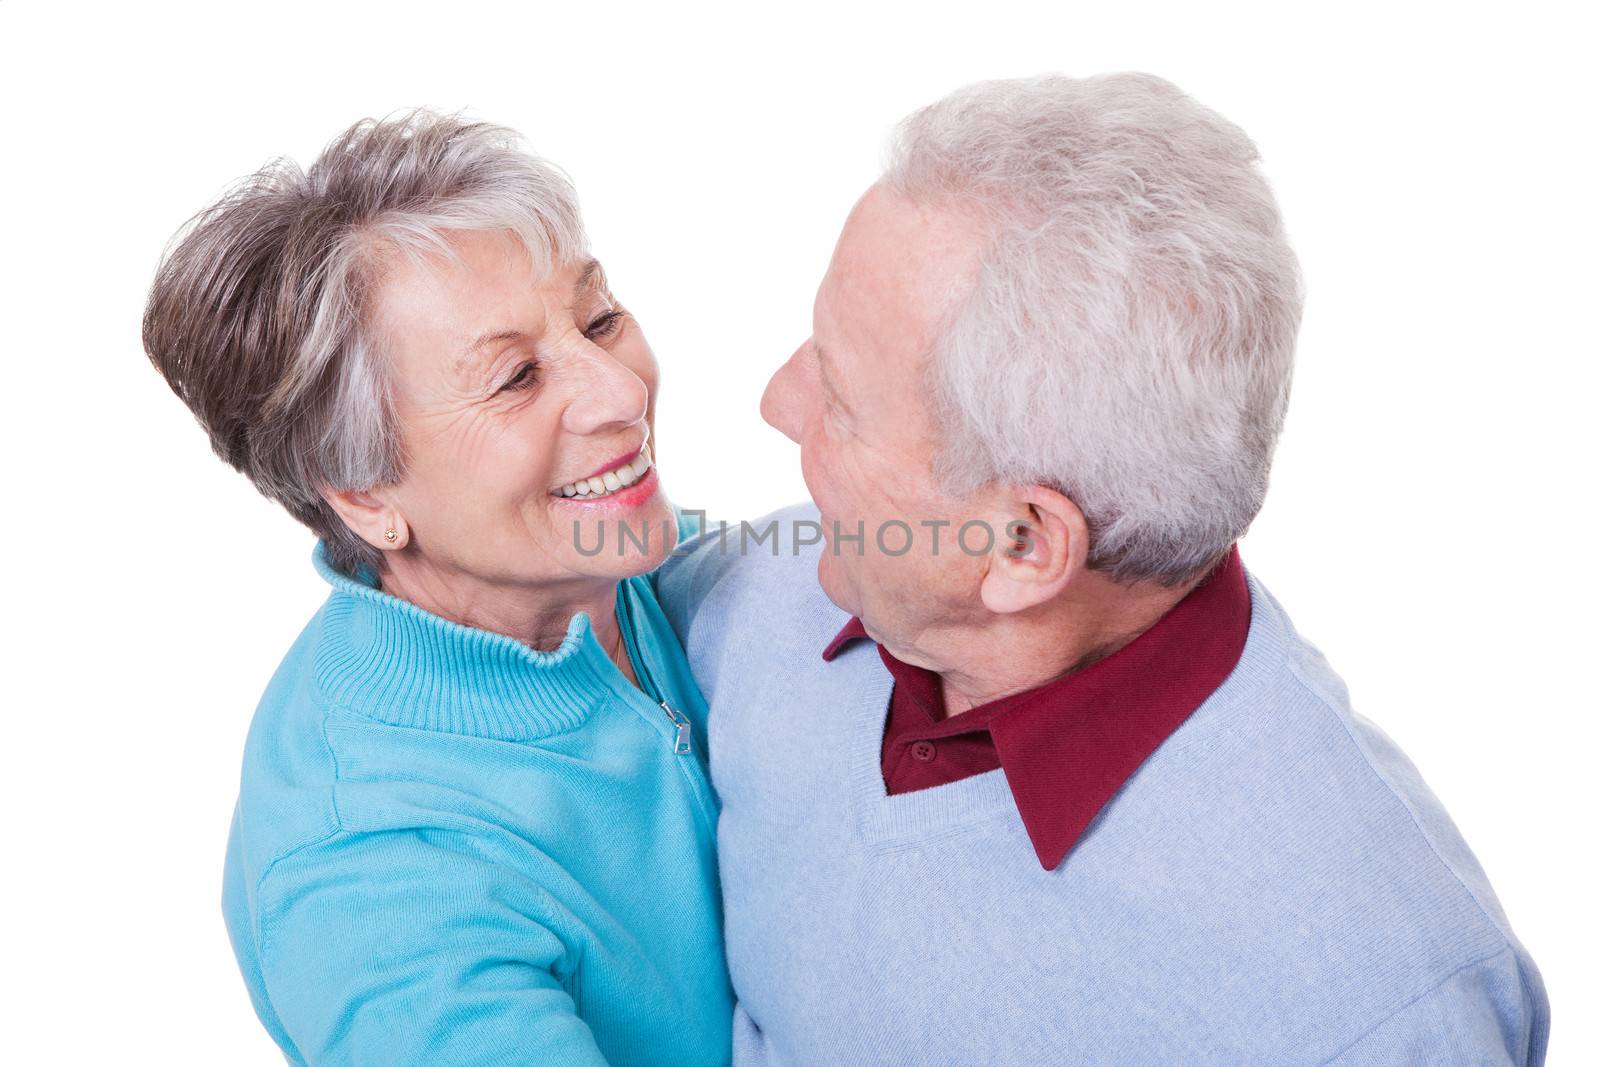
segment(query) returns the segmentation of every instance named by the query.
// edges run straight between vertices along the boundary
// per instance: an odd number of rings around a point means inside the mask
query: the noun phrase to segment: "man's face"
[[[772,377],[761,400],[764,419],[800,445],[803,477],[820,512],[827,545],[818,568],[822,588],[839,607],[861,617],[873,634],[891,634],[911,643],[928,621],[970,612],[985,558],[959,550],[955,536],[962,523],[977,516],[971,503],[951,498],[938,487],[932,469],[937,430],[929,413],[924,374],[929,350],[943,315],[970,289],[979,243],[973,223],[953,213],[920,207],[876,185],[857,204],[846,223],[814,303],[813,333]],[[984,535],[973,529],[967,543],[981,549]],[[949,521],[937,531],[923,521]],[[850,541],[860,526],[864,541]],[[1003,537],[1004,521],[994,531]]]

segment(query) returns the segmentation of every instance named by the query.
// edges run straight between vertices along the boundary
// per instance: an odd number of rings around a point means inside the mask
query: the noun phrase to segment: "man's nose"
[[[804,350],[803,346],[785,362],[773,375],[767,384],[761,399],[760,410],[763,420],[797,443],[801,437],[800,414],[801,401],[796,363]]]

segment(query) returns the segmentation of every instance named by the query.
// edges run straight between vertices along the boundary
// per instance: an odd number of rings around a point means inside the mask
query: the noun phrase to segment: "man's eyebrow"
[[[814,339],[812,345],[818,361],[820,379],[831,400],[840,408],[849,413],[850,409],[837,385],[837,376],[825,351]]]

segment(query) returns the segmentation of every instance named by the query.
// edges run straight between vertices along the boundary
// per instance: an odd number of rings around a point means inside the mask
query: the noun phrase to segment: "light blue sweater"
[[[1512,932],[1479,865],[1412,765],[1376,727],[1352,713],[1344,685],[1252,575],[1252,618],[1242,659],[1229,678],[1120,790],[1057,870],[1041,870],[1001,770],[921,791],[886,797],[878,757],[892,679],[870,642],[857,642],[828,664],[819,653],[846,620],[815,583],[818,547],[736,555],[737,537],[724,555],[713,533],[687,558],[668,561],[658,591],[710,703],[711,774],[722,803],[719,838],[729,960],[736,995],[735,1063],[807,1066],[828,1064],[1401,1065],[1540,1064],[1550,1018],[1539,972]],[[780,531],[816,512],[805,507],[780,514]]]
[[[645,577],[620,583],[617,612],[645,694],[629,684],[597,642],[586,614],[576,614],[559,649],[542,654],[508,638],[455,624],[331,570],[320,542],[313,561],[333,590],[289,651],[265,693],[250,730],[226,861],[223,900],[226,923],[256,1012],[291,1064],[451,1067],[473,1064],[714,1065],[728,1061],[731,1004],[720,933],[714,847],[715,803],[704,776],[704,704]]]

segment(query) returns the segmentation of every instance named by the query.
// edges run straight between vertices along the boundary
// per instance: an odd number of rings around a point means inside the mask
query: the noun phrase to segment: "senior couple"
[[[652,438],[657,358],[587,244],[572,187],[505,129],[423,111],[350,127],[306,170],[276,162],[192,220],[161,264],[143,321],[146,352],[230,463],[319,536],[311,562],[331,588],[269,683],[251,725],[225,863],[224,918],[256,1013],[292,1064],[832,1065],[837,1064],[1539,1064],[1550,1018],[1540,978],[1464,841],[1403,754],[1352,708],[1340,678],[1241,559],[1236,543],[1261,506],[1288,392],[1302,297],[1296,262],[1247,135],[1156,76],[1122,74],[979,83],[901,122],[883,175],[852,209],[814,301],[813,332],[774,374],[760,403],[765,420],[797,443],[813,503],[756,522],[765,542],[708,522],[698,538],[663,492]]]

